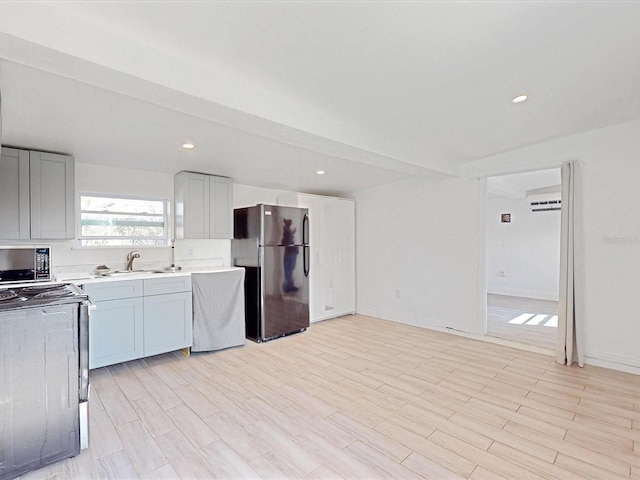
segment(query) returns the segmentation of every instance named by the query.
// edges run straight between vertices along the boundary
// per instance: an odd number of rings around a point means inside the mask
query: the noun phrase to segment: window
[[[79,238],[81,246],[145,246],[168,245],[168,203],[167,199],[117,196],[102,194],[84,193],[80,195],[80,213]]]

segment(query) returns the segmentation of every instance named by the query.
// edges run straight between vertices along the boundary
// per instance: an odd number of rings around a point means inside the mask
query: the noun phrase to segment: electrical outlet
[[[189,257],[193,256],[193,247],[188,247],[188,256],[191,256]]]
[[[504,270],[499,270],[498,275],[498,276],[502,277],[506,277],[506,271]]]
[[[395,298],[398,299],[400,298],[400,291],[401,290],[397,289],[395,291]]]

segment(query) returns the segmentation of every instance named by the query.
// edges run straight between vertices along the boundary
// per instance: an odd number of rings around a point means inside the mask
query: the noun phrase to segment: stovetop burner
[[[0,305],[19,304],[28,300],[28,298],[20,295],[20,294],[13,290],[2,290],[0,293]]]
[[[12,290],[3,290],[5,291],[0,291],[0,302],[7,301],[17,298],[18,296],[16,292]]]
[[[25,287],[19,290],[18,294],[27,296],[31,298],[55,298],[72,296],[78,293],[74,292],[69,285],[46,285],[44,286],[35,286]]]
[[[74,296],[75,294],[74,292],[68,289],[63,290],[52,290],[44,291],[33,296],[33,298],[54,298]]]
[[[14,307],[24,307],[32,305],[39,305],[52,304],[55,302],[61,302],[66,303],[69,301],[73,301],[73,297],[87,297],[79,288],[72,284],[59,284],[57,285],[36,285],[25,287],[2,290],[0,290],[0,306],[3,309]]]
[[[36,295],[47,292],[61,292],[70,291],[69,284],[61,284],[59,285],[36,285],[25,287],[20,288],[19,292],[23,294]]]

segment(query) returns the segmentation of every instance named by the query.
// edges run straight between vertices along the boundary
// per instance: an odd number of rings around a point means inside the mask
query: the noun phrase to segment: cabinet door
[[[209,227],[210,207],[210,183],[208,175],[186,172],[180,172],[175,177],[175,190],[174,194],[175,198],[175,237],[181,239],[204,239],[209,238],[210,232]]]
[[[335,315],[342,315],[355,312],[355,206],[354,201],[346,199],[337,199],[337,213],[336,217],[337,221],[335,250],[334,253],[334,299]]]
[[[233,235],[233,209],[232,186],[231,179],[223,177],[210,176],[210,203],[209,207],[210,213],[210,238],[219,239],[230,239]]]
[[[47,153],[30,151],[30,199],[31,221],[31,239],[61,239],[74,238],[74,187],[74,162],[72,157]]]
[[[91,369],[123,362],[143,357],[144,352],[143,333],[143,297],[125,299],[97,302],[95,311],[91,311],[89,325],[89,365]]]
[[[336,198],[321,197],[316,208],[318,212],[316,216],[316,222],[320,221],[319,229],[318,266],[320,271],[321,305],[321,318],[330,318],[336,316],[335,311],[335,290],[334,285],[335,271],[334,267],[336,244],[335,239],[337,230],[340,226],[337,221],[336,215],[337,211],[336,207],[337,203]]]
[[[148,296],[144,298],[144,355],[149,356],[189,347],[193,344],[192,321],[192,292],[182,292],[182,293]]]
[[[29,210],[29,152],[24,150],[2,148],[0,160],[0,239],[30,239]]]

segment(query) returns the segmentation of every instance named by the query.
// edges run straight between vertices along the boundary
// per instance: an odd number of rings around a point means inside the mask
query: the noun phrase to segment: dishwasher
[[[220,271],[213,273],[192,273],[193,305],[193,344],[191,348],[191,352],[202,352],[219,350],[245,344],[244,283],[245,269],[233,267],[226,271]]]
[[[88,404],[89,388],[88,365],[88,317],[91,303],[86,295],[74,285],[41,285],[0,289],[0,422],[0,480],[12,479],[65,458],[73,457],[88,446]]]

